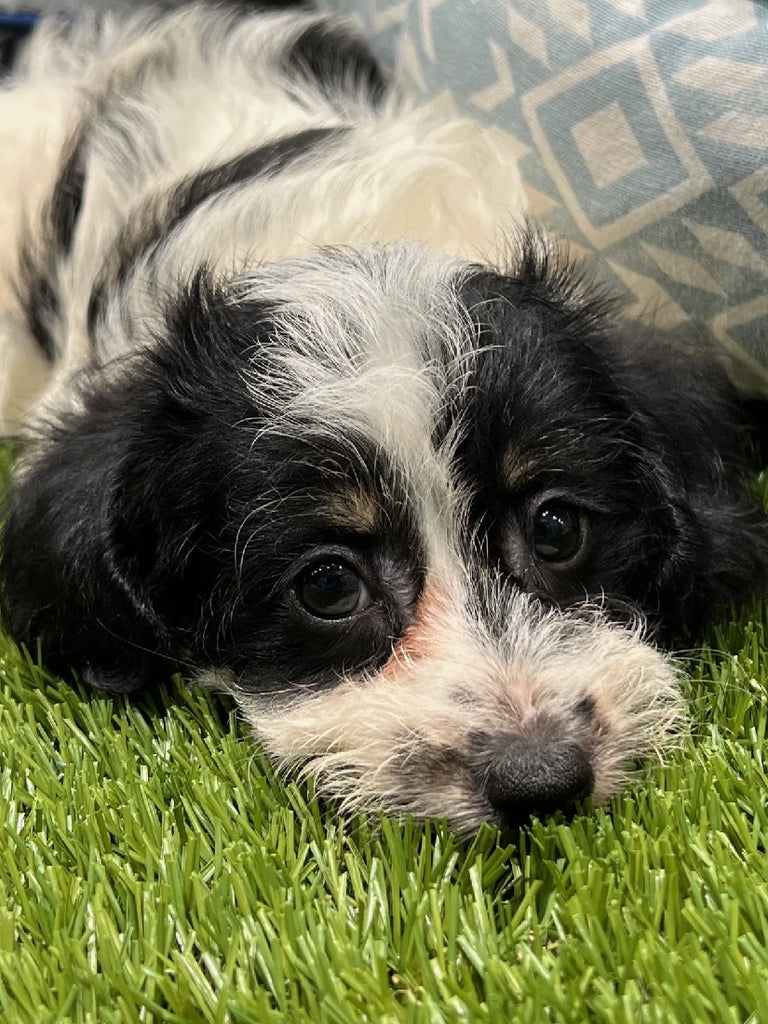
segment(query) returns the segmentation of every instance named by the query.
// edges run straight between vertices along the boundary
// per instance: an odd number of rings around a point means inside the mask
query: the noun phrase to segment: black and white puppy
[[[648,638],[695,628],[712,608],[768,585],[768,527],[745,485],[750,453],[745,412],[720,373],[617,320],[546,240],[530,229],[512,230],[500,250],[498,227],[524,210],[519,178],[501,135],[403,100],[360,42],[316,12],[195,5],[179,11],[69,26],[51,20],[37,29],[0,96],[0,348],[4,430],[23,430],[26,446],[7,500],[2,550],[4,616],[15,636],[97,687],[120,693],[153,684],[174,669],[232,693],[266,749],[284,766],[303,766],[346,807],[445,816],[461,831],[614,794],[633,759],[661,750],[674,732],[681,705],[674,669]]]

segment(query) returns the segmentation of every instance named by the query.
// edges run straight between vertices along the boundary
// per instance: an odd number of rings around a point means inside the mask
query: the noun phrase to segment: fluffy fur
[[[2,552],[4,618],[21,642],[40,640],[48,662],[115,693],[150,685],[174,669],[232,693],[260,740],[282,765],[303,767],[347,807],[446,816],[463,832],[489,819],[505,826],[591,796],[604,802],[617,790],[633,760],[662,750],[674,733],[681,707],[674,669],[651,639],[681,637],[717,605],[767,588],[768,529],[745,486],[751,450],[746,408],[718,371],[621,322],[544,237],[527,227],[499,233],[525,206],[513,159],[495,133],[402,98],[355,35],[312,11],[195,5],[177,12],[67,26],[53,20],[38,28],[0,97],[0,358],[4,361],[2,422],[26,442],[6,507]]]

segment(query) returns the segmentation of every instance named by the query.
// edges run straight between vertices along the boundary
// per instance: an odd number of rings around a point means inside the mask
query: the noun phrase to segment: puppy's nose
[[[507,826],[520,825],[533,814],[544,815],[559,810],[572,811],[576,802],[589,796],[594,786],[594,775],[588,754],[581,746],[571,743],[547,744],[519,741],[492,761],[484,777],[484,787],[487,798]]]

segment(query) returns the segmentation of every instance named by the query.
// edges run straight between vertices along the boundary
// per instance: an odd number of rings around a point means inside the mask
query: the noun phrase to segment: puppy
[[[33,34],[0,98],[0,341],[5,432],[21,432],[26,446],[7,499],[2,547],[3,617],[18,641],[41,646],[51,667],[75,670],[88,684],[117,694],[153,685],[173,670],[232,693],[262,744],[282,766],[307,769],[343,808],[446,817],[463,833],[487,820],[506,826],[589,797],[603,803],[617,791],[634,759],[660,751],[673,736],[681,705],[674,669],[652,639],[681,637],[716,606],[768,587],[768,527],[744,483],[751,461],[746,408],[717,370],[620,321],[551,244],[532,228],[511,229],[499,249],[499,225],[519,219],[524,208],[519,178],[497,135],[404,100],[354,34],[312,11],[194,5],[172,14],[144,12],[126,21],[44,22]]]

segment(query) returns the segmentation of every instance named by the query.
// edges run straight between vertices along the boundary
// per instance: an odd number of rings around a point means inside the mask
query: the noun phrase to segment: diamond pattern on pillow
[[[573,242],[576,251],[596,254],[602,276],[627,296],[629,313],[654,321],[671,333],[713,341],[736,359],[742,382],[768,394],[768,7],[751,0],[465,0],[332,0],[336,10],[356,15],[380,56],[425,95],[450,90],[459,109],[506,132],[518,153],[532,212],[552,230]]]

